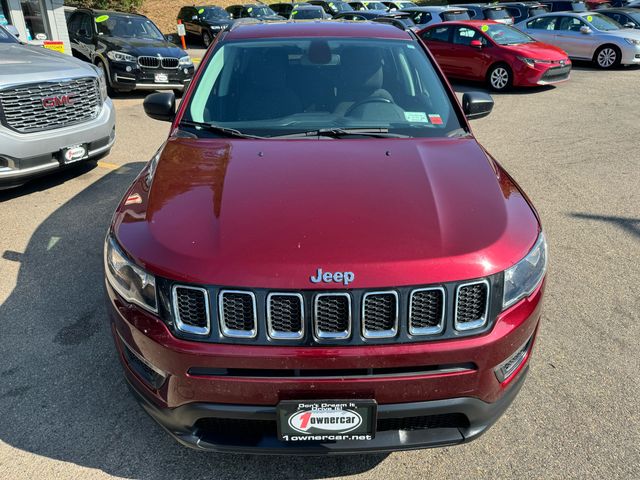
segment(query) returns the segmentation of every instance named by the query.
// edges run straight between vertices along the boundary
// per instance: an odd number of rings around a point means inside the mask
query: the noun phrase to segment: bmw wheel
[[[489,85],[493,90],[498,91],[503,91],[507,89],[511,86],[512,82],[512,75],[511,71],[507,66],[502,64],[498,64],[491,68],[488,74],[488,81]]]
[[[205,47],[209,47],[212,41],[212,37],[210,33],[208,31],[204,31],[202,34],[202,41]]]
[[[598,66],[603,69],[607,69],[615,67],[619,65],[621,60],[621,56],[619,50],[615,47],[611,45],[604,45],[597,50],[595,56],[595,61]]]

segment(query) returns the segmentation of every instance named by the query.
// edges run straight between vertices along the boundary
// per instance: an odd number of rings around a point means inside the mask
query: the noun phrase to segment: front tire
[[[110,78],[108,72],[107,68],[102,60],[98,59],[96,62],[96,66],[100,69],[105,79],[106,84],[107,88],[107,95],[112,98],[116,92],[116,90],[112,87]]]
[[[607,69],[614,68],[620,65],[621,59],[621,54],[620,50],[616,47],[612,45],[602,45],[596,52],[594,56],[594,61],[599,68],[603,69]]]
[[[490,88],[495,91],[504,91],[510,88],[513,82],[513,75],[511,70],[506,64],[498,64],[491,67],[487,75],[487,82]]]

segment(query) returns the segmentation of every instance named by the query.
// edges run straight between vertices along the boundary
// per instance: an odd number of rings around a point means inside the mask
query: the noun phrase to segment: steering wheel
[[[387,98],[381,97],[369,97],[356,102],[352,106],[348,108],[344,115],[345,117],[351,115],[355,109],[367,104],[379,103],[392,104],[393,102]]]

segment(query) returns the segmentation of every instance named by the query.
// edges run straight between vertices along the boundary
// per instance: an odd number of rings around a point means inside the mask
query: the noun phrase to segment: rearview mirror
[[[592,33],[592,30],[587,26],[583,26],[580,28],[580,32],[583,34],[588,34]]]
[[[196,19],[197,21],[199,17],[197,16],[199,15],[193,15],[191,19],[195,21]]]
[[[482,48],[483,45],[482,44],[481,40],[477,40],[471,40],[470,45],[471,47],[478,48]]]
[[[144,100],[143,107],[146,114],[153,119],[161,121],[173,121],[176,111],[175,96],[173,92],[158,92],[148,95]]]
[[[472,120],[485,117],[490,114],[494,106],[494,102],[492,98],[489,94],[481,92],[469,92],[463,94],[462,103],[463,111],[467,119]]]

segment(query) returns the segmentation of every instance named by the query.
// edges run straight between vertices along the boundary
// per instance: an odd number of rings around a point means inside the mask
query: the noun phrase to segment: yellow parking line
[[[202,59],[200,58],[192,58],[192,62],[195,63],[200,63]]]
[[[107,162],[100,161],[96,163],[99,165],[97,166],[110,170],[115,170],[121,167],[119,165]]]

